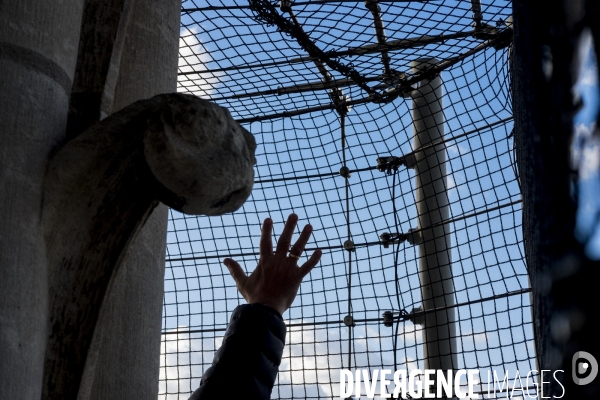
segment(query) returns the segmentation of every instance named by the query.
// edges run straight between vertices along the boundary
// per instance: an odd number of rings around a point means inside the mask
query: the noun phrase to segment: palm
[[[263,224],[260,245],[260,257],[258,265],[249,278],[238,263],[230,259],[225,259],[224,262],[236,283],[237,288],[248,303],[260,303],[270,306],[283,314],[291,305],[296,295],[303,278],[310,272],[318,262],[322,254],[320,250],[316,250],[307,261],[298,268],[297,261],[305,246],[312,232],[312,226],[306,225],[296,243],[290,250],[291,239],[299,217],[292,213],[288,218],[274,253],[271,237],[272,231],[272,220],[268,217]]]

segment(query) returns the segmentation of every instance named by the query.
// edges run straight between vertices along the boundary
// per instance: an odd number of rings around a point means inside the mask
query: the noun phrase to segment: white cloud
[[[212,61],[212,57],[199,38],[199,28],[185,28],[180,31],[179,48],[179,57],[178,64],[180,73],[206,71],[208,63]],[[184,93],[190,93],[203,98],[210,98],[215,92],[215,88],[219,83],[219,78],[224,74],[220,73],[193,73],[178,76],[178,91]]]
[[[277,395],[283,397],[292,397],[290,383],[294,385],[294,397],[313,396],[320,396],[328,398],[338,398],[340,393],[339,377],[342,366],[347,370],[347,337],[340,337],[340,331],[339,327],[329,328],[317,328],[296,327],[288,329],[287,341],[283,359],[279,371],[279,385]],[[360,325],[353,328],[354,339],[353,344],[352,371],[370,366],[370,373],[383,367],[393,370],[393,356],[390,350],[392,338],[388,337],[391,331],[380,331],[368,326]],[[421,329],[416,327],[411,323],[405,323],[398,333],[398,349],[414,346],[416,342],[421,342]],[[410,370],[418,368],[415,359],[408,356],[399,356],[397,368]],[[298,388],[303,386],[305,394],[299,392]],[[379,385],[374,399],[378,399]],[[393,382],[388,388],[393,391],[394,387]],[[364,382],[361,391],[365,393]]]
[[[447,146],[447,151],[450,156],[452,157],[449,158],[453,158],[452,156],[458,156],[460,153],[457,145],[449,145],[451,146]]]
[[[288,327],[282,362],[279,369],[278,380],[273,392],[273,397],[314,397],[335,398],[339,396],[339,376],[342,365],[347,369],[347,341],[346,328],[332,327],[301,327]],[[215,352],[221,345],[223,332],[218,332],[213,336],[203,338],[198,334],[164,334],[161,349],[159,400],[187,400],[189,396],[198,386],[203,372],[210,364]],[[361,325],[352,328],[354,336],[352,371],[370,366],[370,374],[376,369],[386,368],[393,369],[390,334],[395,327],[380,331],[373,327]],[[415,350],[418,343],[422,343],[422,329],[407,322],[400,327],[397,346],[399,350],[408,348]],[[399,351],[398,368],[410,371],[419,367],[414,357],[404,351],[404,355]],[[189,327],[181,326],[169,332],[184,331]],[[388,386],[391,392],[394,388],[393,383]],[[292,322],[297,323],[306,321],[298,320]],[[378,399],[379,386],[375,398]],[[361,391],[365,393],[364,383]]]
[[[180,334],[165,334],[161,343],[161,350],[159,374],[159,400],[187,400],[192,392],[199,386],[200,380],[205,368],[209,366],[216,350],[221,346],[222,338],[218,332],[215,337],[202,338],[196,334]],[[186,331],[189,327],[181,326],[166,332]]]
[[[594,58],[593,38],[589,30],[585,30],[581,37],[579,50],[580,70],[580,74],[577,85],[582,86],[596,86],[598,83],[598,76],[597,67]]]
[[[451,203],[458,200],[459,189],[464,190],[465,186],[463,184],[461,188],[457,188],[456,179],[455,181],[453,174],[449,172],[446,176],[446,184],[447,194],[449,199]]]
[[[579,180],[586,180],[598,175],[600,168],[600,140],[598,139],[598,135],[593,135],[594,129],[594,124],[589,125],[581,124],[577,124],[575,127],[573,154],[574,165],[579,168]]]
[[[451,159],[455,157],[452,156],[456,156],[463,155],[469,153],[469,150],[463,146],[459,144],[455,144],[447,146],[447,151]]]
[[[588,68],[584,68],[579,79],[580,79],[579,84],[583,86],[597,86],[598,82],[598,75],[595,67],[589,67]]]

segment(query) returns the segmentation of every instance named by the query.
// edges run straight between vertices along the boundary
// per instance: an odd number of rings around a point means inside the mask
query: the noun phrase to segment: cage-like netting
[[[180,44],[179,91],[209,99],[226,108],[257,139],[255,182],[252,195],[239,211],[219,217],[189,216],[171,211],[167,248],[159,399],[186,399],[197,386],[221,341],[232,310],[243,301],[221,260],[231,256],[250,272],[256,267],[261,222],[269,215],[275,221],[274,233],[280,233],[286,218],[292,211],[300,216],[299,228],[310,222],[315,231],[300,262],[306,261],[311,249],[323,248],[322,261],[303,282],[296,300],[284,317],[288,326],[287,342],[272,399],[339,398],[339,369],[424,369],[423,326],[412,322],[411,313],[422,304],[419,268],[419,247],[404,240],[410,228],[418,228],[415,170],[399,165],[377,169],[377,157],[410,155],[414,150],[412,104],[406,93],[440,74],[443,84],[444,136],[428,149],[441,147],[447,158],[445,183],[450,211],[444,226],[450,238],[452,280],[456,329],[456,368],[480,369],[483,384],[477,389],[486,393],[487,371],[509,372],[511,384],[516,372],[536,369],[528,280],[522,243],[520,192],[513,151],[509,58],[511,31],[511,2],[504,0],[484,0],[479,14],[470,1],[381,1],[377,3],[348,0],[298,1],[291,6],[293,17],[276,3],[263,0],[210,1],[183,1]],[[411,68],[412,60],[436,59],[422,68]],[[379,235],[390,232],[392,240],[385,248]],[[392,310],[393,322],[384,324],[382,313]],[[350,314],[356,326],[346,326],[343,321]],[[352,252],[343,247],[348,239],[355,244]],[[386,36],[377,35],[376,24],[384,28]],[[339,170],[345,166],[350,170],[350,177]]]

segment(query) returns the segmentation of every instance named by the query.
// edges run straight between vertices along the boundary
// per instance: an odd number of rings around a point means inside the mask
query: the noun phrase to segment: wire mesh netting
[[[280,233],[288,213],[297,213],[301,224],[310,223],[315,229],[301,263],[318,247],[324,252],[321,262],[304,280],[294,304],[284,316],[288,329],[283,359],[272,398],[339,398],[340,369],[421,369],[451,365],[453,369],[479,369],[482,375],[478,390],[487,394],[487,371],[495,371],[501,378],[508,371],[512,388],[515,372],[536,369],[528,280],[522,245],[520,192],[513,151],[509,59],[511,31],[511,2],[498,0],[474,1],[300,1],[280,4],[264,0],[208,2],[183,1],[178,91],[194,94],[228,108],[234,118],[253,134],[257,143],[254,190],[241,210],[219,217],[189,216],[171,211],[167,247],[159,399],[187,399],[212,361],[234,308],[243,301],[221,260],[231,256],[250,273],[256,265],[261,222],[269,215],[274,221],[274,233]],[[522,381],[529,391],[513,393],[513,397],[536,394],[532,381]]]

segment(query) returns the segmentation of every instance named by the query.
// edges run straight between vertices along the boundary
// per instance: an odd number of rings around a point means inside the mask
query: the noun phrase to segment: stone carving
[[[174,209],[193,214],[215,215],[233,211],[240,207],[252,190],[255,142],[253,136],[233,120],[227,110],[193,96],[181,94],[167,94],[136,102],[96,124],[74,139],[66,143],[50,160],[45,184],[42,217],[49,269],[50,307],[49,339],[45,357],[43,399],[75,399],[103,299],[127,247],[154,207],[161,201]]]
[[[159,125],[153,123],[145,133],[144,142],[144,152],[145,158],[154,176],[170,191],[177,194],[183,202],[182,204],[164,202],[173,208],[191,214],[218,215],[238,209],[249,196],[253,183],[253,171],[255,143],[253,136],[233,120],[227,110],[191,96],[175,95],[185,99],[194,99],[175,104],[169,103],[170,109],[176,112],[163,112]]]

